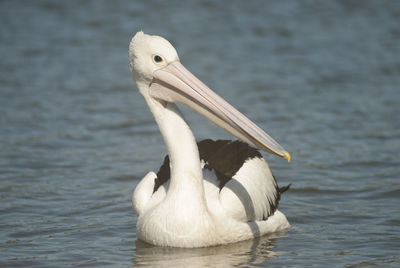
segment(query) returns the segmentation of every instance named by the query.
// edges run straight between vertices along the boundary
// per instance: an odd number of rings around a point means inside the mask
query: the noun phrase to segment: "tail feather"
[[[290,183],[289,185],[282,187],[279,188],[280,195],[281,194],[285,192],[290,189],[291,185]]]

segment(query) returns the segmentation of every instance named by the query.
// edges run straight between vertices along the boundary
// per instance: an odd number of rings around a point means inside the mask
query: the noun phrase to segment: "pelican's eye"
[[[155,64],[160,65],[164,63],[164,58],[161,56],[157,55],[153,55],[153,60]]]

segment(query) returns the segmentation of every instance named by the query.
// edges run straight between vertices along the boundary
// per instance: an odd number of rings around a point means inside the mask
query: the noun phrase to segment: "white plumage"
[[[280,196],[279,189],[266,161],[256,152],[247,145],[222,141],[198,145],[190,129],[175,103],[187,105],[229,132],[253,147],[271,152],[290,160],[290,155],[276,142],[252,122],[208,88],[181,65],[176,51],[168,41],[158,36],[150,36],[138,31],[131,42],[129,51],[131,71],[139,90],[145,99],[160,129],[168,150],[169,162],[165,162],[164,170],[168,170],[168,175],[158,175],[154,172],[149,172],[135,188],[132,199],[134,208],[139,217],[137,224],[137,238],[155,245],[179,247],[202,247],[235,242],[286,229],[290,226],[285,216],[276,209]],[[232,177],[226,176],[230,174],[223,160],[228,156],[240,162]],[[247,157],[247,149],[253,155]],[[236,159],[236,154],[243,158]]]

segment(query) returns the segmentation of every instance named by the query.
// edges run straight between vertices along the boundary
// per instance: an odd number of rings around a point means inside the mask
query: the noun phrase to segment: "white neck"
[[[198,148],[193,134],[176,105],[172,103],[164,103],[165,106],[160,102],[145,94],[143,94],[150,109],[154,116],[166,144],[170,161],[171,179],[167,195],[166,200],[171,199],[184,206],[188,206],[197,207],[205,210],[206,204],[203,183],[202,171],[201,169]]]

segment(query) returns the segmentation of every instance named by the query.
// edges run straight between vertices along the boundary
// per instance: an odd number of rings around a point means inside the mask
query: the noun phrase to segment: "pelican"
[[[129,45],[129,64],[132,75],[138,89],[143,96],[157,123],[167,148],[168,154],[158,172],[150,172],[137,184],[132,197],[133,207],[138,216],[136,231],[138,239],[157,246],[194,248],[211,246],[236,242],[288,229],[290,225],[284,214],[277,210],[280,194],[289,187],[279,188],[266,162],[257,149],[273,153],[290,161],[290,154],[260,128],[210,89],[192,74],[181,64],[175,48],[165,38],[145,34],[141,31],[134,35]],[[193,134],[176,104],[183,104],[193,109],[242,141],[214,140],[205,140],[197,143]]]

